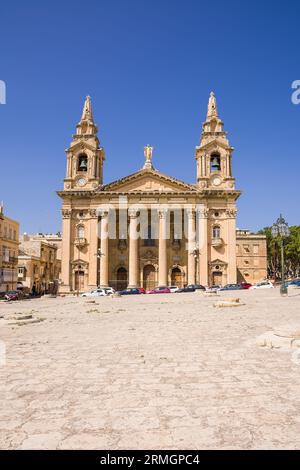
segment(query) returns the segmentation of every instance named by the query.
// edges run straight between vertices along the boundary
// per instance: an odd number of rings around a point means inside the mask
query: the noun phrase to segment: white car
[[[179,287],[177,286],[168,286],[169,289],[171,293],[176,293],[179,289]]]
[[[84,297],[92,297],[107,296],[111,294],[112,293],[107,291],[110,289],[100,288],[98,288],[89,292],[82,293],[81,296]]]
[[[106,292],[108,295],[114,294],[115,293],[115,289],[114,289],[111,287],[106,287],[104,288],[103,288]]]
[[[255,284],[250,287],[251,290],[256,289],[265,289],[274,288],[274,287],[273,283],[270,280],[266,280]]]
[[[220,291],[221,287],[221,285],[214,285],[206,287],[206,292],[214,293]]]

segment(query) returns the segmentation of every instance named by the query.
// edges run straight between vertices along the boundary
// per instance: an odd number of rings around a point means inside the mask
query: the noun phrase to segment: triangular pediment
[[[217,152],[218,147],[222,148],[226,150],[230,148],[230,147],[227,141],[225,141],[222,139],[215,139],[206,143],[201,144],[200,148],[203,150],[205,149],[207,151],[212,150],[216,150]]]
[[[102,191],[129,192],[170,192],[187,191],[196,192],[197,190],[196,186],[186,183],[166,175],[155,170],[143,169],[133,174],[103,186]]]
[[[72,151],[73,153],[79,150],[80,151],[90,150],[91,152],[95,152],[95,150],[100,150],[97,148],[97,144],[93,145],[91,143],[79,141],[75,142],[73,142],[68,150],[68,151]]]
[[[228,263],[225,261],[217,258],[217,259],[212,260],[209,264],[212,266],[218,265],[223,266],[225,265],[225,267]]]

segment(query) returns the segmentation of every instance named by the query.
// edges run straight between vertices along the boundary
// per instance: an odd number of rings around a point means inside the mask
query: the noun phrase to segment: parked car
[[[19,292],[22,297],[25,298],[29,298],[30,296],[30,290],[29,288],[25,286],[22,286],[18,287],[17,285],[17,292]]]
[[[137,288],[127,288],[118,292],[121,295],[136,295],[141,294],[140,290]]]
[[[105,290],[108,295],[110,295],[114,293],[115,293],[115,289],[114,289],[111,287],[104,287],[103,289]],[[98,287],[99,289],[101,288],[99,287]]]
[[[256,289],[263,289],[274,288],[274,287],[273,283],[269,280],[266,280],[255,284],[250,287],[251,290]]]
[[[251,283],[243,282],[241,283],[240,284],[243,290],[244,289],[249,289],[252,285]]]
[[[192,284],[187,286],[188,287],[193,287],[195,291],[196,290],[201,290],[205,291],[206,289],[203,285],[197,284]]]
[[[286,287],[293,286],[295,286],[300,287],[300,280],[292,280],[294,281],[290,281],[286,283]]]
[[[147,294],[162,294],[171,293],[170,289],[168,287],[162,286],[164,287],[158,287],[152,290],[148,291],[147,290]]]
[[[182,293],[195,292],[195,287],[194,289],[193,285],[189,285],[191,286],[186,286],[182,288],[178,289],[177,293]]]
[[[13,291],[9,291],[5,294],[4,298],[9,301],[13,301],[20,300],[22,296],[20,294],[18,291],[15,291],[11,290]]]
[[[137,289],[139,290],[141,294],[146,294],[146,290],[144,288],[140,287]]]
[[[239,284],[229,284],[225,285],[226,286],[220,288],[220,291],[237,290],[241,290],[243,289],[241,285]]]
[[[95,297],[106,296],[110,295],[107,291],[106,289],[102,288],[98,288],[89,292],[85,292],[81,294],[81,297]]]
[[[169,289],[171,293],[176,293],[179,289],[179,287],[177,286],[168,286]]]
[[[216,292],[220,290],[222,286],[218,285],[213,285],[206,288],[207,293],[208,292]]]

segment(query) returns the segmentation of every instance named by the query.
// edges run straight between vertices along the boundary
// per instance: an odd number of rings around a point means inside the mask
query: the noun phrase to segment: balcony
[[[212,243],[211,243],[213,247],[217,248],[221,248],[219,247],[223,246],[223,239],[218,237],[219,238],[212,238]]]
[[[74,241],[75,246],[80,247],[82,247],[86,245],[87,243],[87,242],[86,238],[81,237],[79,238],[75,238],[75,243]]]
[[[18,258],[16,257],[5,255],[1,257],[3,265],[10,265],[8,266],[15,265],[13,266],[17,265],[18,261]]]

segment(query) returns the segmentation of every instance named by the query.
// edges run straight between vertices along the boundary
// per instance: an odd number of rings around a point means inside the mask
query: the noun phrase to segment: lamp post
[[[285,286],[284,265],[284,238],[288,237],[290,235],[290,231],[288,225],[281,214],[280,215],[280,216],[274,224],[273,223],[272,230],[272,236],[275,238],[279,237],[280,238],[281,246],[281,286],[280,291],[281,295],[286,295],[287,293],[287,287]]]

